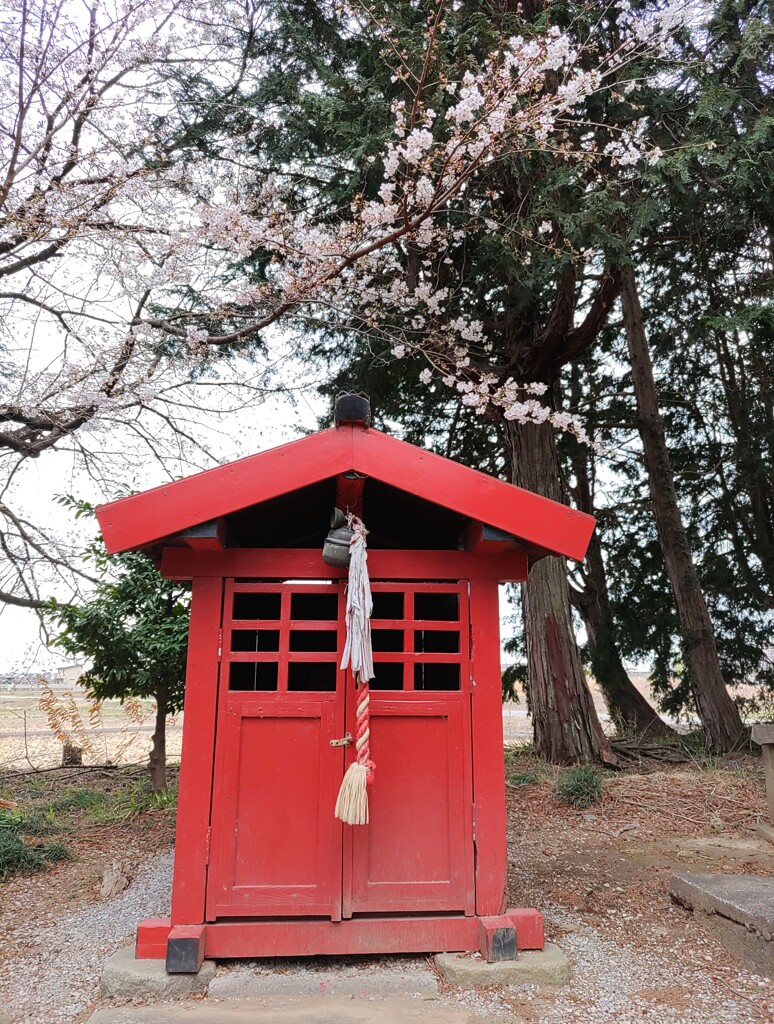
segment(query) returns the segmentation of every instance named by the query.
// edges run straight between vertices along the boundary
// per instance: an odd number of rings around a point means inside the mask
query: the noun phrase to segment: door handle
[[[348,747],[352,745],[353,741],[352,735],[348,732],[343,738],[339,739],[333,739],[329,741],[331,747]]]

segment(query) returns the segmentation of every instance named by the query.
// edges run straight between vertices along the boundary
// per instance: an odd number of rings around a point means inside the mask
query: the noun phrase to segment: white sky
[[[98,531],[94,520],[74,521],[72,513],[55,502],[56,495],[67,494],[96,503],[112,500],[115,494],[107,492],[79,465],[79,461],[71,452],[52,450],[26,461],[17,477],[11,496],[14,509],[24,513],[39,526],[53,530],[62,543],[80,546]],[[325,405],[312,391],[296,394],[296,408],[285,398],[269,398],[259,405],[222,418],[201,415],[198,430],[219,461],[228,461],[270,448],[293,439],[303,430],[316,429],[317,417],[325,413]],[[38,618],[34,611],[0,604],[0,673],[41,671],[69,662],[59,652],[49,651],[42,645]],[[131,465],[132,485],[142,490],[164,483],[171,476],[187,476],[196,470],[168,465],[167,469],[139,453]],[[213,464],[201,460],[201,469]],[[60,590],[56,596],[68,596]]]

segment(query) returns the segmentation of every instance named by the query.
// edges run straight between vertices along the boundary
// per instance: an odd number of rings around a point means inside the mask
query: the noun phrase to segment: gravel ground
[[[544,908],[554,923],[570,929],[559,942],[574,966],[571,984],[551,991],[533,986],[456,994],[455,1001],[484,1016],[502,1014],[514,1021],[533,1021],[548,1024],[637,1024],[647,1020],[648,1024],[764,1024],[774,1019],[765,1001],[767,992],[774,999],[774,987],[769,980],[752,975],[729,961],[725,982],[717,967],[717,944],[694,934],[678,939],[665,937],[659,929],[646,929],[636,947],[605,937],[594,927],[577,927],[572,917],[559,907]]]
[[[666,936],[646,925],[636,946],[603,936],[595,927],[577,926],[577,918],[556,905],[544,907],[554,929],[563,933],[560,943],[573,962],[574,974],[571,985],[551,991],[530,987],[444,993],[446,999],[484,1018],[503,1015],[509,1020],[555,1024],[637,1024],[721,1024],[767,1021],[765,1005],[760,998],[770,984],[730,965],[723,991],[719,992],[716,946],[710,939],[675,933]],[[137,921],[146,916],[161,916],[168,912],[172,857],[167,852],[156,856],[138,875],[127,890],[114,899],[56,918],[42,910],[32,922],[19,924],[12,938],[26,950],[0,981],[3,1011],[14,1024],[68,1024],[82,1018],[97,997],[99,976],[105,957],[131,940]],[[317,985],[322,970],[335,991],[335,978],[353,973],[351,961],[285,961],[281,973],[297,976],[300,991]],[[426,959],[388,958],[373,967],[374,972],[425,973]],[[224,980],[236,969],[232,965],[222,970]],[[704,961],[714,961],[711,972]]]
[[[584,813],[557,803],[552,792],[556,772],[522,756],[509,764],[509,810],[510,898],[514,906],[536,905],[545,912],[549,935],[572,959],[575,974],[569,986],[553,990],[529,987],[471,991],[443,990],[444,1004],[461,1006],[477,1018],[522,1024],[712,1024],[773,1024],[774,985],[743,970],[714,940],[703,933],[687,913],[670,902],[666,887],[672,870],[720,871],[774,876],[774,848],[753,836],[752,823],[766,811],[759,761],[743,759],[720,770],[700,771],[684,768],[642,774],[622,773],[606,777],[603,802]],[[75,862],[59,864],[47,874],[15,877],[4,884],[0,920],[0,1024],[81,1024],[97,1001],[99,977],[105,958],[131,942],[139,919],[168,914],[172,854],[151,852],[172,841],[169,816],[163,810],[136,816],[119,825],[91,826],[84,816]],[[402,975],[405,991],[422,993],[430,984],[426,958],[383,957],[367,963],[350,958],[288,961],[256,966],[231,964],[219,970],[222,997],[248,974],[265,979],[267,970],[290,977],[300,991],[365,990]],[[115,857],[142,865],[125,891],[109,901],[97,900],[99,871]]]
[[[172,873],[172,853],[166,852],[156,856],[142,868],[126,890],[112,899],[87,906],[71,913],[57,915],[38,904],[33,914],[18,923],[5,937],[24,950],[0,976],[0,1021],[5,1014],[13,1024],[68,1024],[79,1019],[97,997],[100,973],[105,959],[118,948],[131,943],[138,921],[146,916],[168,916]]]

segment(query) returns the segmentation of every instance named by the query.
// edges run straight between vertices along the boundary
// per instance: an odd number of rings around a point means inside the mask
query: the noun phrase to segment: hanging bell
[[[340,509],[335,508],[331,518],[331,528],[324,542],[322,554],[323,561],[332,566],[345,567],[349,565],[353,532],[346,525],[346,517]]]

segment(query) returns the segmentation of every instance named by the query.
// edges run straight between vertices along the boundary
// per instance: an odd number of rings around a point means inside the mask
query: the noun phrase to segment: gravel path
[[[99,978],[105,959],[118,948],[131,942],[138,922],[146,916],[168,916],[172,873],[172,852],[166,852],[156,856],[140,870],[126,890],[110,900],[90,905],[65,915],[55,915],[43,906],[36,906],[27,919],[20,921],[7,938],[24,951],[4,972],[0,980],[0,1024],[23,1024],[68,1024],[78,1018],[98,996]]]
[[[719,990],[717,964],[709,971],[713,943],[694,934],[664,936],[645,924],[636,945],[610,939],[591,926],[576,927],[576,918],[561,907],[545,907],[554,924],[565,931],[560,944],[574,963],[573,979],[569,986],[549,991],[530,986],[492,991],[447,992],[446,999],[482,1018],[502,1015],[512,1021],[538,1021],[542,1024],[638,1024],[732,1024],[766,1020],[761,1014],[762,996],[771,984],[732,966]],[[24,951],[0,981],[0,1022],[12,1024],[67,1024],[81,1017],[97,996],[99,976],[104,960],[112,951],[130,942],[138,921],[145,916],[162,916],[168,912],[172,859],[171,853],[157,854],[120,896],[56,918],[40,907],[33,922],[18,924],[12,939]],[[320,964],[289,961],[282,972],[298,983],[300,992],[311,986],[319,992]],[[381,971],[425,975],[426,960],[386,957]],[[352,974],[352,964],[325,961],[325,974],[335,992],[337,975]],[[245,968],[234,965],[219,971],[222,989]]]
[[[553,991],[530,986],[492,991],[457,993],[455,1001],[484,1016],[503,1013],[511,1020],[558,1024],[655,1024],[758,1024],[774,1019],[766,1008],[766,994],[774,999],[772,981],[752,975],[731,961],[724,981],[717,968],[717,944],[692,932],[684,937],[666,937],[660,929],[645,926],[636,946],[606,938],[596,928],[575,926],[575,919],[559,907],[544,907],[554,922],[572,929],[560,939],[561,947],[571,960],[573,972],[571,983]]]
[[[544,1024],[569,1024],[576,1021],[586,1024],[608,1024],[612,1018],[619,1024],[637,1024],[645,1017],[650,1024],[736,1024],[754,1019],[751,1014],[752,1007],[749,997],[728,991],[724,997],[718,994],[717,975],[709,975],[700,965],[701,947],[695,938],[672,946],[662,946],[663,953],[620,946],[603,938],[593,929],[585,928],[564,940],[564,949],[575,962],[574,982],[571,989],[572,999],[560,998],[543,1017]],[[747,974],[747,985],[756,984],[756,980]],[[767,983],[760,978],[761,987]]]

